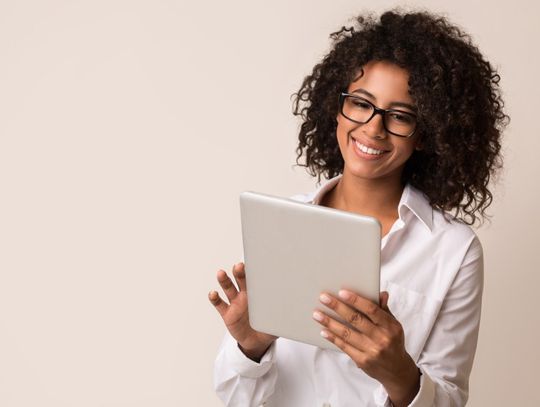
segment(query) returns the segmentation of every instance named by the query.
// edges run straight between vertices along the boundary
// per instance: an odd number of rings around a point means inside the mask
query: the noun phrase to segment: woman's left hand
[[[319,310],[314,311],[313,318],[325,327],[320,334],[334,344],[349,356],[357,366],[367,374],[383,384],[394,406],[407,406],[414,398],[419,390],[420,372],[405,348],[405,341],[403,328],[388,308],[388,293],[383,291],[380,295],[380,306],[350,291],[341,290],[338,298],[326,293],[321,293],[320,300],[326,307],[331,309],[351,325],[347,326]]]

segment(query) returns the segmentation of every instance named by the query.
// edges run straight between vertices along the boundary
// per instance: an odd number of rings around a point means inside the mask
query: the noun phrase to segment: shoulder
[[[471,226],[460,220],[455,218],[450,214],[437,209],[433,209],[433,233],[441,233],[466,240],[470,240],[477,239],[477,235]]]
[[[342,175],[338,175],[319,185],[317,189],[312,191],[308,193],[292,195],[289,199],[305,203],[319,204],[325,195],[336,186],[340,179]]]
[[[443,262],[457,266],[466,261],[466,258],[477,257],[481,257],[482,253],[482,247],[478,238],[473,228],[462,221],[453,217],[450,213],[444,212],[431,206],[427,197],[420,190],[408,185],[407,190],[402,199],[403,206],[409,209],[408,216],[403,213],[404,217],[415,220],[411,223],[415,225],[414,230],[418,232],[414,234],[417,241],[414,243],[421,245],[423,241],[427,247],[431,247],[435,256]]]
[[[448,233],[456,234],[460,235],[464,237],[472,237],[476,235],[472,227],[459,219],[454,218],[450,213],[433,208],[433,230],[444,231]]]
[[[438,239],[451,240],[457,243],[467,245],[478,239],[473,229],[461,220],[454,218],[451,214],[438,209],[431,206],[427,197],[422,191],[408,184],[406,190],[400,204],[408,208],[416,215],[415,217],[422,221],[426,227],[426,230],[430,230],[431,237]]]
[[[289,197],[289,199],[300,202],[307,203],[312,203],[315,197],[316,193],[316,191],[312,191],[312,192],[301,194],[296,194],[292,196]]]
[[[462,259],[462,262],[466,262],[472,259],[477,259],[483,257],[483,249],[479,238],[473,228],[460,220],[454,218],[449,214],[433,208],[433,228],[432,232],[434,236],[438,238],[450,254],[459,254]]]

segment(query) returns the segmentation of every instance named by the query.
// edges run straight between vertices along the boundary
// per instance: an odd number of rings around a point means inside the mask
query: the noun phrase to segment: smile
[[[384,150],[380,150],[372,148],[369,147],[361,143],[355,139],[351,137],[351,138],[354,142],[357,148],[361,151],[366,154],[378,156],[385,152]]]

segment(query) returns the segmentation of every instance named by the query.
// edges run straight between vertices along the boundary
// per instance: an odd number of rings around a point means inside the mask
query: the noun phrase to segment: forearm
[[[214,384],[217,395],[228,407],[243,407],[258,406],[265,402],[274,392],[274,387],[277,377],[277,370],[275,364],[275,360],[274,349],[271,347],[267,350],[258,363],[248,358],[243,354],[234,338],[227,334],[220,349],[215,362],[214,371]]]
[[[408,371],[399,372],[395,380],[384,385],[385,388],[388,394],[389,399],[394,407],[407,407],[416,397],[420,389],[420,382],[421,372],[411,359],[412,365],[406,370]]]

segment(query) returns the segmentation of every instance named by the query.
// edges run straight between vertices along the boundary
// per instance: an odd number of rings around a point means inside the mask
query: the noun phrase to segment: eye
[[[372,108],[371,104],[370,104],[366,101],[364,99],[358,98],[350,98],[350,102],[355,108],[365,110],[371,110]]]
[[[415,120],[414,116],[403,112],[395,111],[391,111],[393,112],[389,112],[390,117],[393,121],[398,122],[404,124],[411,124],[415,122]]]

